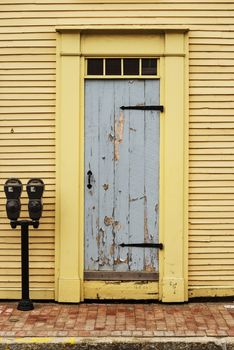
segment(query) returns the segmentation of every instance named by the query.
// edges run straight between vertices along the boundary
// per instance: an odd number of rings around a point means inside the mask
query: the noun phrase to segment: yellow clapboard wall
[[[30,177],[42,177],[46,184],[46,189],[44,197],[44,213],[39,230],[30,230],[30,265],[32,297],[39,298],[54,298],[54,259],[55,153],[55,100],[56,26],[91,24],[118,24],[122,25],[137,24],[155,24],[163,28],[177,28],[181,26],[189,28],[190,126],[189,229],[189,296],[226,294],[223,290],[234,286],[234,171],[234,104],[233,100],[234,16],[234,0],[108,0],[1,0],[0,5],[0,96],[0,183],[1,187],[0,210],[0,298],[18,297],[20,288],[20,250],[19,231],[11,229],[5,214],[5,201],[2,186],[6,179],[13,176],[22,179],[24,185]],[[26,197],[24,191],[22,213],[26,215]]]

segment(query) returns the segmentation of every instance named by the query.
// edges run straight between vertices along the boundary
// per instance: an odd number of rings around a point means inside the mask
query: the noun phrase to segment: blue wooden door
[[[118,273],[137,272],[158,272],[158,254],[157,249],[120,247],[120,243],[158,243],[159,184],[159,112],[155,111],[133,110],[122,110],[120,106],[149,105],[159,105],[159,80],[87,80],[85,84],[85,270],[98,272],[109,271]]]

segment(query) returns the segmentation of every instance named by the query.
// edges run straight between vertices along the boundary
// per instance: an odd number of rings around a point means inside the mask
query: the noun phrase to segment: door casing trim
[[[117,29],[94,31],[91,25],[83,31],[78,29],[60,29],[57,36],[56,141],[56,236],[55,249],[56,261],[55,284],[56,300],[63,302],[80,302],[89,295],[88,285],[94,287],[92,283],[84,283],[84,129],[84,99],[85,57],[96,56],[110,57],[114,55],[126,57],[152,55],[160,58],[160,104],[165,106],[165,111],[161,113],[160,128],[160,195],[159,239],[164,245],[164,250],[159,252],[159,299],[165,302],[182,302],[188,299],[188,249],[187,245],[188,225],[188,53],[187,33],[183,31],[161,31],[145,29],[122,32]],[[91,281],[96,283],[96,288],[102,284],[102,289],[106,285],[101,281]],[[109,281],[108,291],[111,289]]]

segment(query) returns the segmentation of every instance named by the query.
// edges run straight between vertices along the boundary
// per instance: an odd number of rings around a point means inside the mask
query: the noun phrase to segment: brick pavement
[[[146,304],[104,303],[83,303],[78,305],[70,304],[46,303],[34,303],[35,310],[26,312],[18,311],[16,302],[2,303],[0,305],[0,336],[15,337],[116,337],[163,337],[206,337],[210,336],[217,337],[223,337],[234,336],[234,303],[230,302],[193,303],[172,305],[166,304],[152,303]]]

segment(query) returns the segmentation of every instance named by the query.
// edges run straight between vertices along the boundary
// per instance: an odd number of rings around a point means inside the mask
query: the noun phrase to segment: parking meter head
[[[6,208],[7,216],[9,220],[14,221],[18,219],[20,215],[21,206],[20,199],[21,194],[22,190],[22,184],[20,180],[16,178],[12,178],[7,180],[4,186],[4,191],[7,199]]]
[[[44,188],[44,183],[41,179],[35,178],[31,179],[30,179],[27,184],[26,187],[29,199],[41,199],[43,194]]]
[[[28,207],[29,215],[32,220],[39,220],[41,216],[43,208],[42,201],[42,197],[44,190],[44,182],[40,179],[34,178],[29,180],[26,187],[29,200]]]
[[[7,199],[19,199],[21,195],[22,189],[22,184],[20,180],[16,178],[11,178],[7,180],[4,186],[4,189],[6,196]]]

